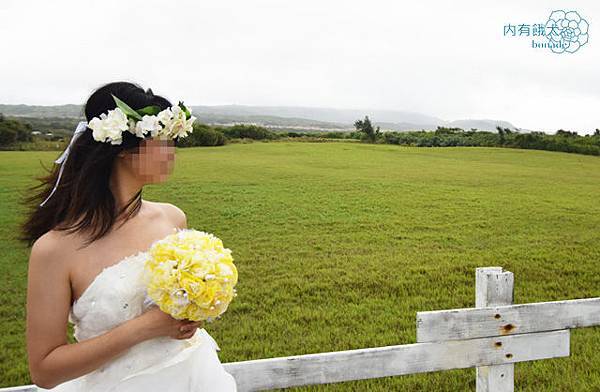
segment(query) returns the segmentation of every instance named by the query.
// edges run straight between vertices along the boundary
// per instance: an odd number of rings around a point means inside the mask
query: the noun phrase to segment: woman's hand
[[[161,336],[169,336],[175,339],[190,339],[195,333],[197,328],[203,324],[203,321],[194,321],[186,319],[179,320],[164,312],[156,305],[152,305],[142,314],[136,318],[142,334],[148,339]]]

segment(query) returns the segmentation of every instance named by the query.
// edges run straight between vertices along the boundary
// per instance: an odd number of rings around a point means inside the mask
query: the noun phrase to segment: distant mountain
[[[418,124],[423,123],[433,123],[444,122],[441,119],[417,113],[403,111],[360,109],[343,109],[308,107],[272,106],[220,105],[218,106],[192,106],[194,113],[208,113],[226,115],[264,115],[288,118],[299,118],[310,119],[328,122],[347,124],[351,124],[367,115],[372,119],[379,122],[399,122],[414,123]]]
[[[191,106],[192,111],[199,121],[209,124],[228,125],[239,123],[262,125],[268,128],[287,130],[354,130],[353,124],[357,120],[369,116],[375,126],[379,126],[383,130],[405,131],[410,130],[435,130],[438,126],[457,127],[467,130],[474,128],[481,130],[495,131],[497,126],[514,130],[520,130],[506,120],[467,119],[448,121],[435,117],[419,113],[397,110],[357,109],[346,109],[288,106],[264,106],[230,105],[202,106]],[[10,116],[83,118],[83,110],[81,105],[71,105],[73,104],[50,106],[24,105],[10,105],[0,104],[0,112]]]
[[[345,124],[336,123],[303,118],[289,117],[281,117],[266,115],[240,114],[232,114],[205,112],[195,107],[191,107],[194,115],[203,123],[227,126],[241,123],[248,124],[254,124],[272,128],[310,130],[318,130],[341,131],[347,130],[351,127]]]
[[[0,104],[0,112],[6,115],[15,116],[40,117],[65,117],[80,118],[84,117],[82,105],[71,104],[47,106],[21,104],[13,105]]]
[[[498,120],[480,119],[466,119],[464,120],[457,120],[449,122],[448,126],[461,128],[467,130],[474,128],[481,130],[496,130],[496,127],[499,126],[503,128],[508,128],[512,130],[518,130],[514,125],[507,121]]]
[[[407,130],[418,130],[422,129],[433,130],[438,126],[457,127],[467,130],[474,128],[481,130],[496,130],[496,126],[517,130],[510,122],[501,120],[473,119],[446,121],[436,117],[413,112],[393,110],[359,109],[345,109],[278,106],[217,105],[219,106],[191,106],[195,114],[218,116],[251,116],[255,117],[270,116],[282,118],[309,119],[332,123],[352,129],[354,121],[361,119],[367,114],[374,124],[386,129],[402,131]]]

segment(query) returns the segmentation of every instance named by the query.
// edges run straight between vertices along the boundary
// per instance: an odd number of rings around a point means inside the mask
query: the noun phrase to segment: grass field
[[[144,199],[174,203],[188,214],[188,227],[215,233],[232,251],[239,272],[238,295],[220,322],[205,327],[219,343],[222,362],[400,344],[415,343],[415,312],[474,306],[475,267],[501,266],[515,274],[515,303],[535,302],[600,296],[600,157],[542,151],[493,148],[419,148],[349,143],[286,143],[234,144],[221,147],[178,149],[174,174],[166,183],[144,187]],[[41,170],[39,160],[48,165],[60,152],[1,152],[0,157],[0,280],[2,333],[0,337],[0,386],[29,384],[24,333],[28,249],[13,239],[22,212],[17,202],[21,192]],[[571,357],[515,364],[516,391],[600,391],[600,328],[582,328],[571,332]],[[300,388],[293,390],[360,391],[475,391],[475,368]]]

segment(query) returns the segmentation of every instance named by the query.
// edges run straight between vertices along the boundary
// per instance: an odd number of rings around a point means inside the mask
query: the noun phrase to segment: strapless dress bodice
[[[55,391],[84,391],[89,392],[112,391],[151,391],[155,390],[184,391],[219,391],[230,392],[238,390],[233,376],[226,372],[217,355],[219,348],[218,344],[204,328],[199,328],[191,338],[183,340],[176,339],[166,336],[146,340],[127,349],[102,366],[88,374],[61,384],[50,390]],[[147,308],[144,302],[146,295],[146,289],[142,279],[143,267],[148,256],[148,252],[139,252],[104,268],[72,305],[69,314],[69,320],[74,326],[74,337],[79,342],[98,336],[125,322],[142,314]]]

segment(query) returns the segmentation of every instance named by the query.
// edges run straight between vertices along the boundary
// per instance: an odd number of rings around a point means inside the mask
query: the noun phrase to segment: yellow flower
[[[148,296],[164,311],[179,319],[186,318],[193,320],[207,320],[211,321],[225,312],[233,298],[237,295],[234,287],[237,283],[238,275],[230,249],[224,248],[221,240],[212,234],[192,229],[182,229],[155,243],[149,251],[144,271],[144,279],[146,283]]]

